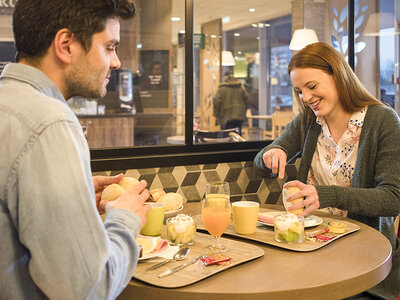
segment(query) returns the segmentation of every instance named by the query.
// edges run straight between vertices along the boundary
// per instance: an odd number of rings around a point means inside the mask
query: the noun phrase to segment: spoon
[[[173,260],[178,261],[184,260],[187,256],[189,254],[190,250],[188,247],[185,247],[181,249],[174,254],[172,259],[168,259],[162,262],[156,264],[146,269],[148,270],[145,271],[148,271],[156,269],[164,265]]]

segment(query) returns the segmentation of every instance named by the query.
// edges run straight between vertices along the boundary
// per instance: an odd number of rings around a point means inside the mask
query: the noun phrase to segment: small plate
[[[183,205],[177,210],[166,212],[164,214],[165,218],[173,217],[177,215],[179,211],[181,211],[183,209]]]
[[[157,257],[163,254],[168,251],[170,247],[169,242],[167,247],[166,245],[162,250],[155,253],[148,254],[143,256],[140,259],[139,257],[139,261],[146,260],[152,258]]]
[[[304,218],[304,227],[306,228],[313,227],[319,225],[323,222],[322,218],[319,217],[314,215],[309,215],[305,217]],[[273,217],[280,214],[285,213],[284,211],[280,212],[269,212],[263,213],[266,215]],[[258,221],[260,224],[273,227],[275,225]]]

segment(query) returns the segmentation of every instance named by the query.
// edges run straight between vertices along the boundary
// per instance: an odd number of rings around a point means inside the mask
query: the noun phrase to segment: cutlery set
[[[197,257],[188,262],[187,262],[182,265],[175,267],[171,269],[169,269],[162,273],[157,276],[160,278],[165,277],[174,273],[175,273],[180,270],[190,265],[195,263],[202,258],[206,257],[206,255],[201,255]]]
[[[146,271],[149,271],[154,270],[166,264],[171,261],[179,261],[183,260],[187,257],[188,253],[189,255],[190,249],[186,247],[181,249],[175,253],[172,259],[166,259],[166,260],[156,264],[146,269]],[[171,269],[169,269],[158,275],[159,278],[165,277],[174,273],[190,265],[195,263],[202,258],[206,257],[206,255],[200,255],[190,261],[178,266]]]

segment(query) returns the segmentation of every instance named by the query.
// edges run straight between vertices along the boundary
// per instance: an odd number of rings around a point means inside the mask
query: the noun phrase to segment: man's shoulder
[[[36,131],[41,131],[44,127],[56,122],[64,121],[71,122],[76,122],[77,118],[67,104],[60,101],[37,90],[28,84],[20,84],[17,89],[15,85],[6,86],[0,86],[0,109],[1,113],[7,116],[10,120],[14,120],[14,122],[21,122],[31,130]]]

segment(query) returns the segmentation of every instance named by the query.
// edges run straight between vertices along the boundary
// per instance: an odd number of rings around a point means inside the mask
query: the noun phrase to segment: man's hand
[[[143,227],[146,222],[146,216],[147,212],[151,210],[151,206],[149,204],[145,204],[146,200],[148,199],[150,194],[148,190],[145,188],[147,184],[146,180],[142,180],[137,184],[127,189],[117,200],[111,201],[101,201],[100,206],[101,208],[105,208],[106,213],[110,210],[116,208],[120,208],[128,210],[136,214],[140,217],[141,221],[141,227]]]
[[[294,204],[288,209],[289,211],[294,210],[305,207],[304,211],[298,216],[304,216],[319,208],[320,206],[318,193],[315,186],[309,184],[305,184],[297,180],[287,182],[287,183],[283,185],[284,188],[295,187],[299,188],[301,191],[292,195],[286,199],[287,201],[291,201],[296,198],[300,197],[304,197],[304,200],[298,203]]]
[[[277,148],[274,148],[267,151],[263,154],[263,159],[264,163],[267,168],[271,169],[273,174],[277,174],[279,171],[279,178],[284,179],[287,156],[285,152],[281,149]]]
[[[125,175],[121,173],[121,174],[115,176],[109,177],[111,176],[95,176],[93,177],[93,181],[95,192],[96,202],[96,206],[100,214],[104,214],[104,207],[100,209],[100,205],[101,195],[104,189],[109,185],[115,183],[119,183],[124,176]]]

